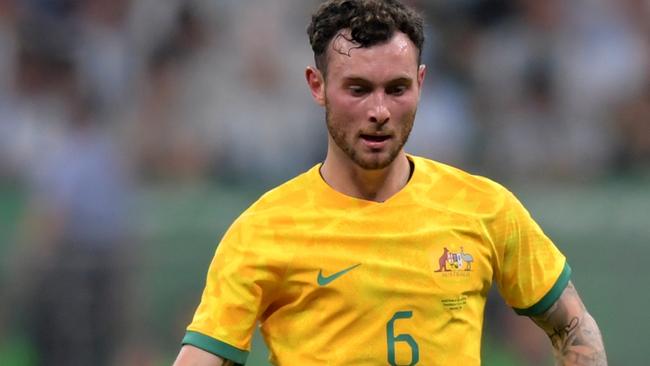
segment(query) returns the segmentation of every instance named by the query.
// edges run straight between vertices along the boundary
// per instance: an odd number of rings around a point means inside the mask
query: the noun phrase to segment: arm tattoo
[[[553,346],[557,365],[568,366],[607,366],[607,361],[600,331],[595,321],[586,310],[573,284],[569,283],[560,298],[545,313],[532,317],[533,321],[543,329],[549,337]]]

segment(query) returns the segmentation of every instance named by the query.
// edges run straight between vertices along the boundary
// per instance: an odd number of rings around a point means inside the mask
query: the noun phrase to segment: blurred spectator
[[[85,91],[97,95],[102,103],[108,108],[120,107],[128,102],[133,88],[134,72],[136,62],[131,45],[132,40],[128,29],[126,20],[131,0],[86,0],[79,3],[77,16],[75,42],[76,61],[79,71],[80,79]]]
[[[72,112],[63,142],[58,149],[48,152],[37,164],[33,176],[31,201],[25,223],[28,245],[27,276],[17,276],[23,279],[33,277],[33,286],[25,298],[30,334],[38,351],[40,365],[108,365],[115,356],[119,340],[123,338],[125,309],[123,302],[127,297],[125,276],[128,272],[127,260],[133,256],[133,248],[126,248],[129,232],[128,217],[129,185],[127,176],[120,161],[121,156],[106,129],[101,125],[92,100],[74,93],[71,103]]]
[[[17,47],[16,45],[17,41],[16,34],[17,10],[13,0],[0,0],[0,100],[5,100],[13,81],[15,74],[16,53]]]
[[[427,74],[419,108],[416,116],[416,120],[406,148],[412,154],[430,157],[442,162],[458,166],[468,166],[471,162],[471,146],[474,140],[476,132],[476,122],[472,112],[471,100],[465,89],[454,80],[437,72],[432,64],[427,70]]]
[[[540,178],[560,169],[552,165],[563,165],[560,137],[563,133],[561,120],[559,120],[556,102],[556,85],[558,45],[556,41],[562,39],[564,16],[561,2],[555,0],[542,3],[524,0],[519,2],[520,10],[489,26],[478,36],[472,67],[481,114],[482,128],[486,150],[482,158],[487,170],[510,177]]]
[[[175,22],[164,42],[154,49],[148,60],[135,123],[130,129],[140,169],[145,177],[162,179],[189,178],[204,178],[209,169],[210,160],[215,158],[213,152],[220,147],[211,147],[208,143],[210,138],[192,116],[191,108],[196,106],[196,99],[187,105],[185,97],[188,87],[187,73],[191,70],[191,58],[201,51],[204,46],[205,31],[202,23],[195,13],[196,9],[186,5],[180,8]]]
[[[25,179],[29,171],[39,160],[60,143],[65,119],[65,98],[69,93],[71,76],[73,65],[68,52],[54,33],[51,38],[43,38],[39,31],[47,32],[50,28],[33,28],[28,24],[15,26],[16,42],[14,52],[7,53],[15,55],[14,65],[14,74],[11,79],[10,87],[1,95],[0,104],[0,177],[4,175],[20,180]]]
[[[268,181],[278,181],[307,168],[316,161],[324,156],[324,146],[316,143],[318,134],[323,131],[324,119],[322,113],[311,101],[304,82],[304,69],[312,61],[306,38],[304,22],[308,16],[309,8],[304,1],[291,0],[271,2],[256,0],[229,7],[224,17],[224,24],[229,33],[221,35],[216,46],[195,59],[187,79],[192,101],[204,100],[188,114],[205,128],[206,133],[212,138],[209,145],[220,146],[221,158],[214,172],[221,177],[245,179],[262,177]]]
[[[622,173],[629,173],[637,171],[647,173],[650,169],[650,78],[648,78],[646,86],[643,91],[623,102],[620,108],[617,121],[618,135],[618,167]]]
[[[487,141],[486,162],[495,170],[514,178],[545,178],[560,177],[578,179],[589,179],[603,175],[613,163],[614,145],[609,124],[613,103],[638,89],[640,80],[644,78],[644,47],[638,36],[621,17],[621,13],[614,2],[607,0],[586,4],[546,1],[520,0],[520,15],[509,18],[481,35],[474,59],[474,72],[486,124],[484,130]]]

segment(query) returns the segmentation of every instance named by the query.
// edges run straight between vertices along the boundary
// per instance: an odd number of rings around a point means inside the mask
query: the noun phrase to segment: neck
[[[360,167],[348,158],[340,159],[333,158],[333,154],[328,154],[320,170],[321,175],[327,184],[337,191],[346,195],[353,197],[377,202],[381,202],[385,201],[401,190],[408,182],[411,172],[410,164],[403,150],[401,151],[392,163],[382,169],[367,170]]]

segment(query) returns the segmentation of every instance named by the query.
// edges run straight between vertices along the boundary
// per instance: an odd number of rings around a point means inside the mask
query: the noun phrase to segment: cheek
[[[416,99],[414,100],[409,99],[407,100],[396,101],[393,106],[392,114],[396,117],[401,120],[401,119],[410,117],[414,115],[418,104]]]
[[[349,95],[342,91],[337,89],[330,90],[326,90],[326,95],[327,99],[331,104],[336,106],[339,108],[345,108],[355,103],[355,99],[350,97]]]
[[[328,96],[327,101],[328,108],[331,115],[336,117],[351,120],[356,120],[364,117],[364,108],[363,104],[360,100],[334,94]]]

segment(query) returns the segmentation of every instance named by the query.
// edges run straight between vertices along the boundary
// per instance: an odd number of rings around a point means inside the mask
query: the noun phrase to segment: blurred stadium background
[[[166,365],[172,362],[202,290],[205,272],[219,238],[233,219],[265,190],[309,168],[325,156],[324,112],[312,104],[303,80],[303,68],[312,61],[305,28],[317,0],[0,0],[0,365]],[[408,1],[423,11],[428,21],[425,55],[428,77],[408,150],[496,179],[512,188],[567,256],[574,271],[573,280],[603,331],[611,366],[648,364],[650,221],[650,3],[645,0],[436,0]],[[483,355],[485,365],[551,365],[549,341],[528,319],[516,317],[495,295],[488,304]],[[264,344],[257,334],[248,365],[266,365]]]

